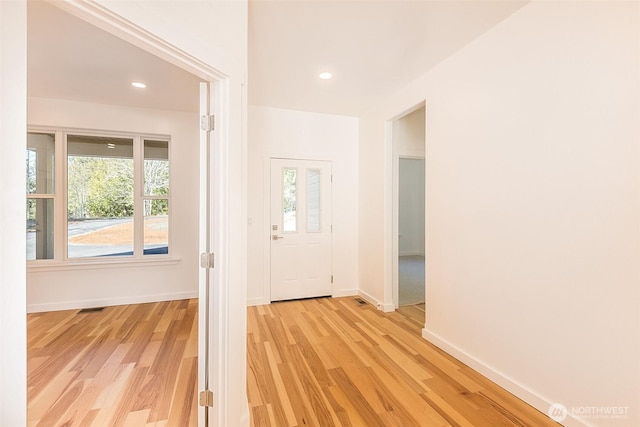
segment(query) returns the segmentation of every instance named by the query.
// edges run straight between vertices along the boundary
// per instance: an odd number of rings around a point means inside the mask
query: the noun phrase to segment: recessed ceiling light
[[[319,78],[325,80],[331,79],[333,77],[331,72],[323,72],[319,74]]]
[[[146,84],[142,83],[143,82],[139,82],[133,81],[135,82],[131,82],[131,85],[137,88],[146,88]]]

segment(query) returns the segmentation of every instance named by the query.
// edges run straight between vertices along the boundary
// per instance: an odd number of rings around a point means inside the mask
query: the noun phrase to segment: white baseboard
[[[249,298],[247,301],[247,306],[253,306],[270,304],[270,302],[267,298],[259,297],[257,298]]]
[[[332,294],[332,297],[345,297],[359,295],[359,293],[358,289],[344,289],[336,291]]]
[[[423,328],[422,333],[422,337],[431,343],[470,367],[524,401],[546,415],[551,405],[555,403],[548,400],[490,366],[468,354],[439,336]],[[563,422],[564,427],[588,427],[590,426],[568,414],[567,418]]]
[[[245,414],[241,417],[239,422],[239,426],[248,427],[250,426],[250,418],[248,406],[247,404],[247,410]]]
[[[378,306],[378,309],[386,313],[388,312],[392,312],[396,310],[395,304],[391,303],[386,303],[388,304],[381,304]]]
[[[34,304],[27,305],[27,312],[30,313],[54,311],[78,309],[134,304],[157,302],[176,300],[190,299],[200,297],[197,290],[192,292],[183,292],[164,294],[136,296],[126,297],[76,301],[69,301],[52,303]]]
[[[392,303],[386,304],[378,300],[369,294],[359,289],[358,294],[360,296],[368,302],[373,305],[379,310],[386,312],[390,312],[395,311],[395,305]]]

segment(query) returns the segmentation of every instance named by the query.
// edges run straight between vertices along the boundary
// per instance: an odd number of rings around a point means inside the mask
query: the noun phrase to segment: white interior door
[[[327,296],[332,295],[331,250],[331,214],[331,162],[283,159],[271,159],[271,220],[270,224],[271,254],[271,301]]]

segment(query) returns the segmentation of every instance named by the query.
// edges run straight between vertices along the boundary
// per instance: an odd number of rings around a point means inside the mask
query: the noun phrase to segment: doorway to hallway
[[[392,126],[393,180],[392,242],[391,266],[392,270],[392,293],[395,306],[424,304],[426,292],[426,203],[426,107],[422,105],[394,120]]]
[[[420,304],[425,302],[425,173],[425,159],[399,158],[398,207],[398,306]]]

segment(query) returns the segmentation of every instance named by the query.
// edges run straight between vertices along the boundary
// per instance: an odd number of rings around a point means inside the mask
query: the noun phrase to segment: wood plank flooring
[[[541,427],[558,425],[543,414],[421,338],[421,331],[424,321],[424,309],[408,305],[393,313],[382,313],[369,304],[360,304],[352,297],[285,302],[248,308],[248,395],[251,414],[251,425],[255,427],[314,426],[361,426],[365,427],[452,426],[524,426]]]
[[[248,308],[247,383],[252,427],[319,426],[383,426],[387,427],[430,426],[558,426],[544,415],[422,339],[424,308],[408,305],[393,313],[383,313],[368,304],[361,305],[353,297],[286,302]],[[185,427],[197,425],[197,300],[179,301],[112,307],[96,313],[81,313],[77,310],[28,314],[28,426],[131,426]]]
[[[75,310],[28,314],[28,328],[28,426],[46,427],[51,426],[139,427],[148,426],[197,426],[197,299],[146,304],[109,307],[100,312],[81,313]]]

